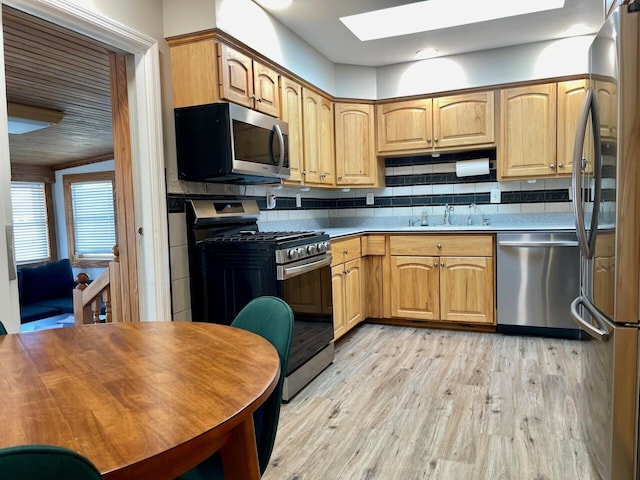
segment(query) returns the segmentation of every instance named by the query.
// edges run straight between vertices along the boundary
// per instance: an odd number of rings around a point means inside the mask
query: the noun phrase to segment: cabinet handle
[[[431,138],[427,138],[427,142],[430,143],[432,142],[432,139]]]
[[[343,178],[342,174],[341,176],[340,174],[338,177],[339,180],[342,180]]]
[[[445,262],[441,262],[440,265],[441,267],[445,267]]]
[[[259,97],[259,98],[256,99],[256,101],[261,103],[263,100],[263,99]]]
[[[438,266],[438,262],[434,262],[433,265],[433,266],[437,268]]]
[[[559,163],[561,164],[558,164],[559,169],[560,168],[564,168],[564,164],[563,163]]]
[[[351,272],[349,271],[351,270],[347,269],[345,271],[344,269],[344,274],[347,275]]]
[[[256,96],[255,95],[251,95],[251,99],[256,100]]]
[[[346,255],[348,254],[348,250],[343,250],[343,254]]]
[[[441,249],[442,248],[442,244],[440,243],[439,243],[436,245],[438,249]]]
[[[435,144],[436,143],[440,140],[436,137],[435,139],[434,139]]]
[[[550,168],[553,169],[555,169],[555,164],[550,164]]]
[[[306,175],[307,171],[306,173],[306,170],[303,170],[301,173],[301,175]]]

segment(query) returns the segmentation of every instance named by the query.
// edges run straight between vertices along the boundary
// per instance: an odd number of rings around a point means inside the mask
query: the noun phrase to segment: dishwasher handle
[[[529,248],[532,247],[543,247],[547,248],[556,247],[578,247],[578,241],[573,241],[569,240],[565,241],[558,241],[554,240],[548,241],[517,241],[499,240],[497,245],[504,247]]]

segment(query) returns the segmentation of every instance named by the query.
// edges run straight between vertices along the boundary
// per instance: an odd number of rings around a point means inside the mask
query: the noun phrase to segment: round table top
[[[211,323],[171,322],[135,322],[91,325],[31,332],[0,337],[0,396],[3,408],[0,448],[14,445],[39,443],[66,446],[90,459],[106,478],[172,478],[194,466],[219,448],[226,435],[263,403],[276,386],[279,374],[279,359],[276,351],[268,341],[248,331]]]

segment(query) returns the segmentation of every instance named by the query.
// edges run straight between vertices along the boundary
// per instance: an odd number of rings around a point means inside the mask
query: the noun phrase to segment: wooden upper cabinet
[[[320,183],[320,119],[321,99],[320,95],[303,87],[303,110],[304,164],[302,172],[303,183]]]
[[[431,148],[432,142],[431,134],[432,130],[432,99],[417,100],[396,102],[378,105],[376,111],[378,134],[378,152],[396,152],[410,150],[424,150]]]
[[[600,135],[603,140],[616,140],[617,132],[617,109],[616,86],[613,81],[598,80],[594,82],[594,87],[598,108],[600,128]]]
[[[279,75],[273,70],[255,61],[253,63],[253,70],[255,101],[255,109],[263,113],[278,117],[280,113]]]
[[[434,147],[439,148],[450,148],[470,145],[491,144],[495,141],[494,125],[495,121],[495,92],[491,91],[442,97],[433,99],[433,127]]]
[[[587,82],[585,79],[571,81],[559,82],[557,88],[558,101],[557,124],[557,175],[568,174],[572,173],[573,160],[573,156],[578,125],[580,115],[586,94]],[[587,127],[582,156],[586,159],[588,164],[593,160],[593,137],[590,123]]]
[[[335,146],[334,115],[334,104],[330,99],[321,96],[320,119],[320,156],[319,160],[320,164],[320,183],[326,186],[333,186],[336,184],[335,173]]]
[[[523,177],[537,177],[555,174],[556,156],[556,83],[510,88],[501,90],[500,145],[498,156],[498,178]]]
[[[173,98],[175,108],[212,103],[219,100],[218,82],[216,77],[217,63],[217,55],[215,43],[210,39],[202,39],[202,40],[173,44],[170,51],[172,72]]]
[[[246,106],[276,117],[280,115],[279,77],[278,73],[271,69],[252,59],[248,56],[223,43],[218,43],[220,98],[235,103]]]
[[[289,158],[290,176],[286,182],[300,182],[304,156],[303,143],[302,91],[301,85],[283,76],[280,77],[281,107],[281,119],[288,123]]]
[[[394,102],[377,106],[378,153],[411,152],[438,150],[456,150],[492,145],[495,141],[495,91],[473,93],[409,101]]]
[[[252,59],[225,44],[218,43],[219,71],[219,80],[220,98],[251,108],[253,108],[254,102],[253,75]]]
[[[302,174],[303,184],[319,186],[335,186],[334,124],[333,113],[333,103],[323,96],[303,87],[302,91],[303,101],[303,126],[304,160]]]
[[[348,185],[381,186],[381,177],[383,178],[384,172],[380,167],[381,163],[376,155],[375,144],[374,105],[343,103],[335,103],[335,128],[336,182],[337,186]]]

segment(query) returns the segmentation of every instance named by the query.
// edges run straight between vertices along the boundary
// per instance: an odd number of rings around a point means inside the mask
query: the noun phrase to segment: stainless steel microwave
[[[290,176],[288,153],[288,124],[275,118],[233,103],[213,103],[202,105],[174,109],[175,121],[178,174],[179,179],[191,181],[246,184],[275,183]]]

